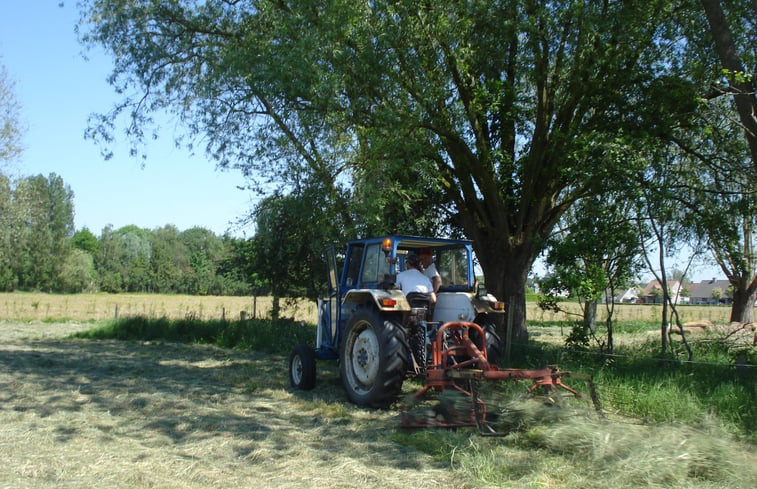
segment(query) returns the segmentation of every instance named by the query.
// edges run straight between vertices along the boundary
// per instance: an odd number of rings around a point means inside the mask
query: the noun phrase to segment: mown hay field
[[[85,323],[19,322],[0,320],[0,467],[0,488],[161,488],[165,489],[220,488],[344,488],[366,487],[405,488],[466,487],[444,462],[392,441],[383,434],[397,428],[396,413],[360,409],[343,401],[335,369],[327,366],[319,371],[320,390],[306,393],[289,389],[285,357],[205,345],[154,341],[76,340],[65,336],[92,326]]]
[[[612,318],[616,322],[661,322],[662,304],[615,304]],[[678,305],[677,310],[682,322],[707,320],[715,324],[728,324],[731,310],[729,306],[705,305]],[[546,322],[554,322],[570,320],[579,320],[581,316],[581,310],[579,304],[574,302],[568,302],[560,303],[560,307],[570,313],[541,310],[536,303],[529,302],[527,306],[527,319],[531,321]],[[601,322],[606,321],[608,314],[605,304],[599,304],[597,312],[597,320]]]
[[[399,410],[365,410],[346,402],[334,362],[319,362],[318,385],[313,391],[297,391],[289,388],[285,357],[241,349],[227,349],[205,344],[156,341],[81,340],[68,335],[92,326],[86,322],[0,321],[0,488],[50,489],[55,488],[243,488],[340,489],[374,487],[419,489],[445,487],[468,489],[513,488],[592,489],[598,487],[625,489],[722,489],[756,487],[757,461],[753,446],[736,440],[712,423],[702,419],[701,426],[646,424],[607,413],[607,418],[561,411],[541,405],[532,414],[530,404],[511,411],[520,428],[504,438],[481,438],[474,429],[444,430],[404,430],[399,427]],[[420,385],[409,381],[405,392],[410,395]]]
[[[122,294],[55,294],[15,292],[11,293],[0,293],[0,318],[22,320],[78,320],[85,321],[111,319],[117,317],[141,316],[149,318],[183,319],[187,318],[205,320],[225,318],[231,320],[239,318],[242,312],[248,317],[266,318],[270,316],[272,305],[272,297],[193,296],[183,295],[126,293]],[[683,322],[708,320],[716,324],[728,324],[731,308],[724,306],[684,305],[677,308]],[[662,305],[636,305],[622,304],[615,306],[614,321],[627,321],[659,322],[662,311]],[[574,314],[570,315],[563,312],[544,311],[535,303],[529,302],[527,306],[527,317],[528,321],[549,322],[565,321],[579,318],[580,311],[578,303],[564,303],[560,306]],[[300,298],[293,306],[282,300],[282,316],[315,324],[317,313],[315,303]],[[608,315],[603,304],[598,307],[598,319],[603,322]]]

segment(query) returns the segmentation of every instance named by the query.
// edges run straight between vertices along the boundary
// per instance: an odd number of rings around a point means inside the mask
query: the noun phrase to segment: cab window
[[[440,250],[436,262],[438,270],[442,278],[441,288],[449,288],[457,290],[463,289],[467,289],[472,286],[469,282],[468,255],[466,248],[454,248],[450,249]]]
[[[378,282],[383,278],[384,273],[388,273],[388,266],[384,254],[381,249],[380,243],[370,245],[366,248],[364,265],[361,280],[361,286],[365,287],[365,283]]]
[[[364,246],[363,244],[355,244],[350,247],[348,262],[346,264],[346,268],[345,285],[350,288],[356,286],[359,276]]]

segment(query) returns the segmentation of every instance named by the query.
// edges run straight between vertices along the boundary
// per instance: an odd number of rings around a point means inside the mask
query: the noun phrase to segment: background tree
[[[23,130],[20,120],[20,105],[15,97],[13,81],[9,78],[5,66],[0,63],[0,290],[13,290],[17,283],[12,268],[14,257],[14,245],[17,241],[17,234],[18,228],[15,224],[13,216],[14,212],[11,180],[3,171],[6,166],[19,157],[22,152],[22,144]]]
[[[754,306],[757,293],[757,232],[755,228],[757,213],[757,102],[754,83],[755,69],[757,65],[757,5],[754,1],[740,0],[723,3],[717,0],[701,0],[699,14],[683,19],[688,39],[685,61],[690,71],[707,89],[699,112],[697,125],[701,130],[681,135],[676,142],[688,158],[696,162],[697,170],[695,181],[687,184],[685,196],[688,211],[697,216],[696,225],[697,233],[706,240],[711,251],[733,288],[732,321],[749,322],[754,321]]]
[[[700,0],[704,10],[715,50],[724,74],[724,85],[720,91],[721,95],[730,95],[733,99],[735,111],[738,116],[749,151],[754,172],[757,173],[757,96],[753,82],[757,45],[757,3],[753,0],[749,2],[745,0],[727,2],[727,11],[719,0]]]
[[[99,283],[99,287],[106,292],[117,293],[123,291],[125,271],[125,257],[126,253],[124,243],[114,231],[112,226],[109,225],[102,229],[98,242],[97,253],[95,256],[95,265],[98,273]]]
[[[71,243],[73,247],[91,254],[93,256],[97,253],[98,241],[96,236],[86,227],[85,227],[75,232],[72,238]]]
[[[333,213],[326,210],[328,206],[327,197],[317,186],[304,186],[295,193],[288,195],[275,195],[262,200],[256,209],[256,221],[257,232],[251,241],[253,261],[253,269],[269,286],[274,298],[274,318],[278,312],[278,299],[282,297],[306,297],[314,300],[323,295],[326,276],[323,251],[326,247],[341,242],[344,227],[328,218]]]
[[[648,140],[643,152],[651,163],[645,173],[639,180],[640,185],[635,189],[633,201],[638,225],[643,258],[649,271],[660,286],[659,292],[662,305],[660,327],[661,349],[663,355],[669,352],[669,335],[671,324],[675,321],[690,360],[693,353],[687,342],[682,325],[677,312],[678,290],[672,293],[670,283],[673,278],[670,271],[669,261],[682,254],[685,246],[696,241],[693,221],[695,217],[680,204],[680,192],[693,169],[674,147],[659,140]]]
[[[632,170],[605,165],[603,151],[621,130],[628,134],[664,123],[666,118],[688,108],[684,91],[670,89],[680,37],[666,29],[678,6],[665,1],[635,2],[527,2],[511,0],[463,3],[402,1],[353,2],[336,0],[304,3],[253,1],[245,3],[210,0],[199,3],[82,1],[84,42],[102,44],[115,58],[113,81],[122,93],[136,92],[95,123],[91,134],[111,138],[119,114],[129,114],[128,132],[139,140],[148,130],[151,112],[168,109],[186,123],[190,134],[207,135],[208,151],[223,165],[237,165],[260,183],[289,181],[290,175],[306,172],[328,189],[355,184],[361,170],[397,164],[417,168],[434,180],[454,225],[473,241],[489,290],[509,301],[517,338],[525,333],[525,283],[532,264],[563,212],[617,171]],[[336,191],[332,203],[344,213],[350,208]]]
[[[14,245],[16,242],[15,233],[17,228],[15,225],[13,217],[13,197],[10,179],[0,172],[0,290],[4,291],[13,290],[16,284],[15,275],[12,268],[14,253]]]
[[[19,157],[23,150],[22,140],[24,131],[20,118],[21,107],[15,96],[14,89],[14,83],[9,77],[6,69],[4,65],[0,64],[0,171],[5,166]]]
[[[677,20],[684,26],[688,42],[682,60],[692,78],[701,84],[703,95],[692,127],[676,131],[674,138],[680,157],[691,170],[680,173],[681,184],[675,197],[683,209],[694,218],[689,218],[699,238],[706,241],[710,251],[730,282],[734,292],[731,314],[731,321],[752,322],[757,286],[757,267],[755,221],[757,214],[757,163],[754,159],[755,96],[753,84],[754,68],[757,62],[757,29],[754,2],[743,0],[723,3],[709,0],[700,2],[705,7]]]
[[[214,286],[215,271],[222,254],[222,242],[215,234],[204,228],[195,227],[181,232],[180,239],[187,251],[189,258],[189,266],[185,275],[181,288],[183,292],[193,294],[208,295]]]
[[[78,248],[74,248],[64,257],[61,270],[58,288],[61,292],[68,293],[89,292],[96,291],[96,272],[94,266],[93,256],[89,253]]]
[[[640,270],[639,255],[640,251],[638,231],[629,211],[630,207],[622,194],[615,192],[584,199],[564,214],[561,223],[561,230],[549,239],[546,263],[550,272],[540,288],[546,291],[546,300],[543,305],[552,309],[560,309],[557,291],[567,292],[570,297],[576,297],[581,305],[584,316],[571,335],[574,340],[594,338],[602,351],[612,354],[614,350],[613,333],[613,317],[615,296],[621,288],[625,288]],[[598,304],[603,299],[607,313],[604,338],[598,337],[596,321]]]
[[[14,245],[15,252],[12,266],[20,288],[33,288],[46,291],[60,290],[60,281],[63,261],[70,249],[70,239],[74,232],[73,217],[73,193],[60,177],[53,173],[46,177],[41,175],[20,179],[13,192],[13,205],[16,209],[14,218],[18,231]]]

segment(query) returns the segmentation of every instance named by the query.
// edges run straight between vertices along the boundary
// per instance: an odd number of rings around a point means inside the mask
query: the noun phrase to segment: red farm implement
[[[584,396],[576,390],[563,383],[563,378],[571,377],[585,382],[588,387],[591,400],[595,408],[600,412],[599,402],[591,377],[572,374],[555,366],[549,366],[533,370],[496,367],[487,360],[486,334],[479,325],[471,322],[449,322],[440,326],[431,340],[430,348],[431,358],[425,372],[425,385],[411,397],[414,404],[426,400],[431,393],[435,393],[439,402],[434,407],[404,412],[402,416],[402,426],[410,428],[437,427],[451,428],[475,425],[483,436],[500,436],[504,434],[498,431],[494,421],[500,417],[500,413],[492,413],[483,398],[493,390],[485,387],[490,381],[513,380],[531,380],[528,394],[549,404],[560,404],[562,399],[566,398],[582,400]]]

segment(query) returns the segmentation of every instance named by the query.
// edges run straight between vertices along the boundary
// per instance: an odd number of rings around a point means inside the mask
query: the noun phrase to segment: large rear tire
[[[340,373],[343,385],[351,402],[361,406],[376,408],[385,408],[391,405],[400,394],[410,358],[410,354],[405,332],[399,323],[393,320],[383,320],[376,311],[362,311],[354,314],[345,329],[340,347]]]
[[[490,364],[497,364],[503,351],[504,345],[496,330],[496,323],[485,315],[480,315],[475,319],[475,323],[481,326],[485,334],[485,338],[487,353],[487,359]]]

